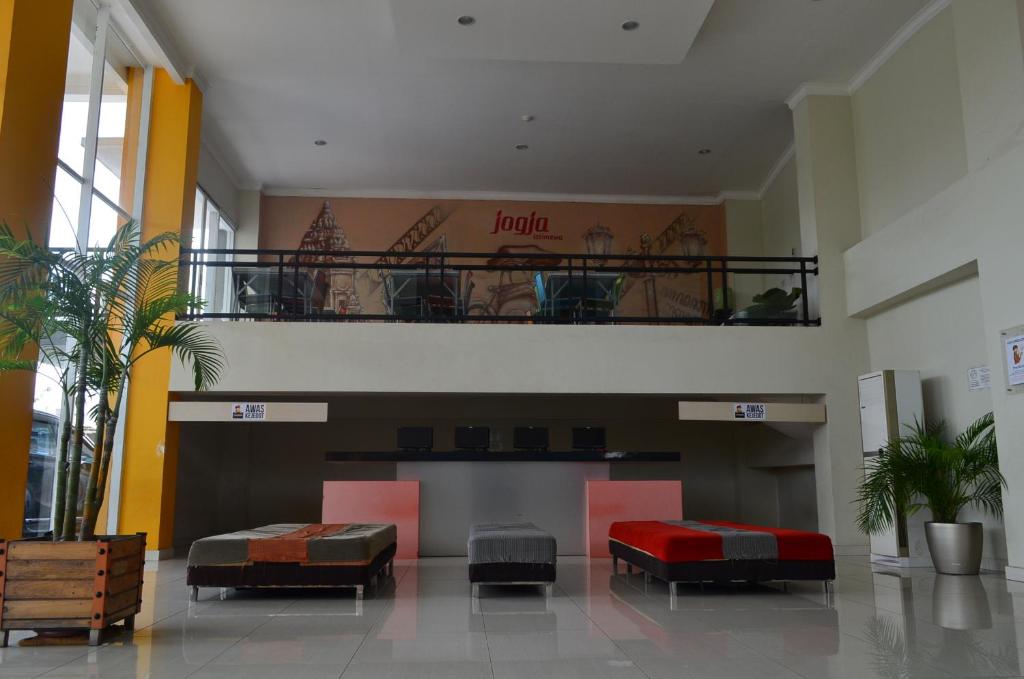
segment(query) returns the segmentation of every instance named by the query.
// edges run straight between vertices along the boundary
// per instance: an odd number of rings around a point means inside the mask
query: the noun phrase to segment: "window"
[[[126,203],[122,180],[127,126],[139,120],[140,115],[129,115],[128,89],[129,69],[139,66],[124,43],[110,27],[106,11],[99,12],[87,1],[76,1],[76,22],[71,35],[58,152],[58,170],[54,186],[54,202],[49,238],[50,247],[72,247],[81,243],[90,247],[105,246],[121,224],[130,217],[131,206]],[[103,61],[99,78],[94,76],[97,42],[104,39],[99,56]],[[98,115],[90,124],[90,108],[95,108]],[[83,194],[89,194],[88,199],[83,215]]]
[[[199,186],[197,189],[191,245],[192,249],[230,249],[234,247],[235,228],[224,216],[220,209]],[[233,311],[231,279],[231,268],[227,266],[202,266],[193,268],[193,277],[190,281],[190,291],[205,301],[203,311],[207,313],[221,313]],[[198,257],[201,262],[231,262],[231,255],[211,253],[205,253]]]

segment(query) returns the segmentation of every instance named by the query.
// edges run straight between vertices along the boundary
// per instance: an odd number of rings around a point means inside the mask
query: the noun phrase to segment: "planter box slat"
[[[5,600],[3,608],[4,619],[8,617],[19,619],[78,618],[90,616],[92,610],[93,602],[91,598],[70,600],[66,599],[7,600]]]
[[[88,598],[94,595],[93,580],[68,580],[64,581],[52,580],[35,580],[13,579],[6,585],[5,599],[8,601],[20,599],[81,599]]]
[[[13,618],[9,620],[5,619],[0,625],[0,629],[11,630],[38,629],[58,629],[81,628],[88,628],[90,623],[88,618],[75,619],[71,618],[43,619],[15,619]]]
[[[17,579],[39,579],[52,580],[81,579],[84,573],[91,576],[95,563],[95,558],[87,560],[24,560],[18,561],[12,560],[8,562],[7,577],[8,582]]]
[[[122,575],[109,577],[107,581],[107,587],[106,592],[107,596],[113,596],[132,589],[136,589],[140,583],[137,572],[133,572]]]
[[[140,564],[138,559],[132,558],[123,558],[110,563],[108,572],[110,576],[118,576],[130,573],[137,573],[140,569]]]
[[[128,607],[107,615],[106,620],[109,620],[111,624],[114,622],[121,620],[134,615],[140,611],[140,607],[138,604]]]
[[[24,560],[94,560],[97,548],[95,542],[65,542],[57,543],[41,541],[37,542],[11,542],[9,552],[9,561]]]
[[[110,542],[110,554],[112,559],[117,559],[129,556],[140,556],[140,551],[137,542],[133,540],[118,540]]]
[[[109,615],[138,604],[139,598],[139,593],[137,588],[114,596],[107,597],[104,603],[104,614]]]

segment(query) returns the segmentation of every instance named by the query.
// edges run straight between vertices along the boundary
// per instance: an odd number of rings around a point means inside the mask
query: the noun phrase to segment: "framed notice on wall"
[[[1012,392],[1024,392],[1024,326],[1018,326],[1005,330],[1001,334],[1005,355],[1007,382],[1007,391]]]

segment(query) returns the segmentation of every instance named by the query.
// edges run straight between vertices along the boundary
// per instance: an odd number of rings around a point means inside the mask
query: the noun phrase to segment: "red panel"
[[[322,523],[390,523],[396,525],[398,537],[396,557],[404,559],[414,559],[418,557],[419,535],[419,481],[325,481],[323,485],[323,496]]]
[[[789,529],[756,526],[725,521],[702,521],[703,523],[769,533],[775,535],[777,539],[780,560],[830,560],[834,559],[832,543],[829,537],[819,533]]]
[[[662,561],[670,563],[723,559],[722,538],[718,534],[696,530],[655,521],[614,522],[609,529],[609,537],[626,545],[647,553]]]
[[[682,481],[648,480],[626,481],[587,480],[586,485],[586,510],[585,521],[586,553],[589,558],[609,557],[608,544],[609,529],[613,522],[645,520],[655,517],[665,520],[682,520]]]

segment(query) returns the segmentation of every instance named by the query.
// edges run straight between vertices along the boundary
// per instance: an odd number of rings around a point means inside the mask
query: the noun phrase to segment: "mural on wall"
[[[296,258],[300,264],[332,264],[330,268],[309,269],[318,280],[315,307],[341,313],[386,313],[385,294],[390,265],[414,262],[417,252],[460,252],[493,253],[475,263],[522,265],[522,271],[465,272],[456,283],[469,315],[532,315],[538,306],[533,267],[566,264],[569,255],[585,253],[593,255],[640,254],[652,257],[681,255],[702,256],[726,254],[724,207],[720,205],[662,205],[446,200],[344,198],[334,199],[264,196],[261,211],[260,248],[300,250]],[[678,266],[679,273],[663,274],[630,273],[621,282],[617,316],[708,316],[707,278],[687,265],[654,260],[660,266]],[[351,251],[385,251],[389,254],[374,260],[360,257],[360,262],[374,262],[373,269],[353,269]],[[545,256],[536,260],[521,257],[532,253]]]

